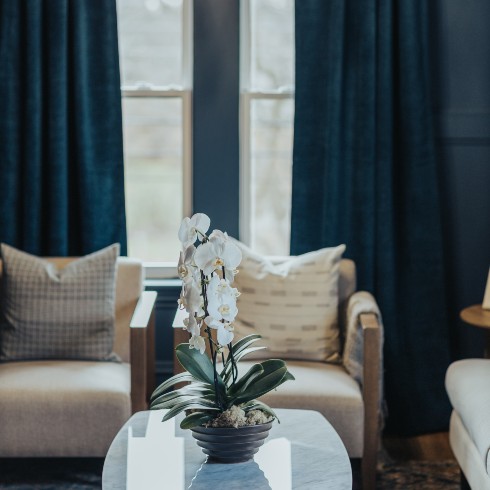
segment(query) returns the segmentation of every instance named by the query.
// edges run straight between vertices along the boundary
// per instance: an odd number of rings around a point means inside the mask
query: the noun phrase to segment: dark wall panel
[[[490,92],[489,88],[490,66],[490,2],[486,0],[438,0],[433,2],[436,25],[438,33],[437,46],[437,63],[440,75],[438,92],[442,108],[447,111],[459,113],[480,113],[490,108]]]
[[[199,0],[194,2],[194,78],[193,103],[193,212],[203,212],[209,215],[212,221],[212,227],[226,231],[233,236],[238,237],[239,227],[238,219],[239,211],[239,59],[239,0]]]
[[[459,312],[463,307],[482,302],[488,272],[490,240],[490,146],[462,145],[447,143],[441,145],[441,158],[444,165],[443,185],[444,192],[446,227],[446,242],[450,303],[451,307],[453,352],[455,357],[481,356],[483,347],[483,332],[468,326],[458,320]]]
[[[441,176],[448,279],[448,292],[451,308],[450,314],[453,354],[455,358],[483,355],[483,333],[462,323],[458,318],[460,310],[466,306],[482,302],[490,258],[490,14],[490,3],[486,0],[439,0],[432,4],[434,22],[433,61],[434,106]]]

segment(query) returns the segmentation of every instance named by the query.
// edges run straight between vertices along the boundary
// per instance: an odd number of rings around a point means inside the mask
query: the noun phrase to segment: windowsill
[[[176,287],[180,288],[182,284],[181,280],[177,277],[177,263],[173,262],[144,262],[143,265],[144,266],[145,278],[144,282],[145,286],[149,288]]]
[[[182,284],[181,280],[177,279],[145,279],[144,284],[145,288],[181,288]]]
[[[145,276],[146,280],[171,279],[178,279],[177,274],[177,262],[144,262],[143,264],[145,272]]]

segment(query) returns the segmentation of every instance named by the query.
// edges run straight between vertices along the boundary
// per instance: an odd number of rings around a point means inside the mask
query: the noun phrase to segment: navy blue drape
[[[0,240],[32,253],[44,255],[79,255],[91,252],[114,242],[120,242],[122,255],[126,253],[126,237],[120,84],[115,0],[38,0],[34,1],[2,0],[0,4]]]
[[[358,268],[359,287],[374,292],[383,313],[385,326],[385,386],[388,409],[388,429],[399,433],[412,434],[441,429],[447,425],[450,410],[444,387],[444,375],[449,362],[449,355],[443,265],[443,249],[429,88],[428,31],[427,1],[423,0],[307,0],[296,3],[296,105],[294,134],[291,252],[297,254],[322,247],[347,243],[347,256],[354,259]]]

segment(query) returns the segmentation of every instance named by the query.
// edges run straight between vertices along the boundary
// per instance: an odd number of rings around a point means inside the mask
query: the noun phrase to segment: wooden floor
[[[383,444],[384,448],[390,457],[396,460],[421,460],[438,461],[455,459],[449,444],[448,432],[441,432],[432,434],[406,438],[389,436],[383,437]]]

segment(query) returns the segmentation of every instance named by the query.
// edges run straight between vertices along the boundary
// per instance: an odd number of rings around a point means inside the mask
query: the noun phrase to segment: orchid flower
[[[189,317],[184,319],[184,328],[193,336],[199,336],[200,334],[200,326],[197,322],[195,316],[192,314],[190,314]]]
[[[209,327],[217,330],[217,337],[218,343],[222,346],[228,345],[234,338],[233,327],[229,322],[221,322],[209,316],[205,318],[205,322]]]
[[[178,303],[184,307],[186,311],[192,314],[196,313],[201,316],[202,312],[202,300],[201,293],[199,288],[194,281],[183,286],[180,297]]]
[[[189,343],[189,348],[199,350],[201,354],[203,354],[205,350],[205,342],[204,338],[198,335],[193,335],[190,340]]]
[[[178,274],[181,279],[186,284],[193,281],[197,281],[199,271],[198,270],[194,263],[194,255],[196,248],[192,244],[186,247],[184,251],[180,253],[178,265]]]
[[[179,304],[190,314],[184,322],[184,328],[192,335],[189,344],[191,348],[204,352],[204,338],[200,336],[203,319],[207,314],[205,322],[209,327],[217,330],[218,350],[223,346],[228,345],[234,337],[232,324],[238,312],[236,300],[240,292],[231,286],[237,267],[241,260],[242,256],[240,249],[229,239],[227,234],[215,229],[208,237],[206,234],[210,225],[210,219],[204,214],[198,213],[189,218],[184,218],[179,229],[179,238],[182,243],[182,251],[179,258],[178,273],[183,283]],[[195,246],[197,239],[202,243]],[[213,274],[216,270],[220,273]]]
[[[224,268],[226,272],[226,277],[232,282],[235,270],[242,258],[242,254],[240,250],[235,244],[228,240],[227,235],[215,229],[206,243],[201,244],[197,249],[195,253],[194,258],[196,265],[203,271],[204,275],[208,276],[213,272],[218,269]]]
[[[179,229],[178,236],[184,248],[184,249],[195,243],[197,239],[202,240],[210,226],[210,220],[208,216],[202,213],[196,213],[190,218],[184,218]]]
[[[207,297],[208,301],[207,305],[207,309],[210,316],[218,320],[224,320],[230,323],[234,320],[238,312],[238,309],[236,305],[236,300],[238,293],[237,289],[231,287],[226,279],[221,279],[216,275],[210,279],[207,290]]]

